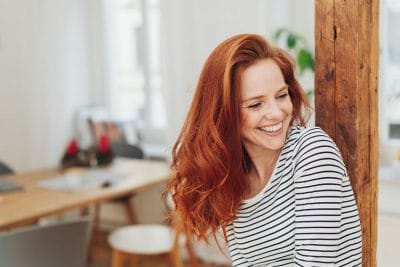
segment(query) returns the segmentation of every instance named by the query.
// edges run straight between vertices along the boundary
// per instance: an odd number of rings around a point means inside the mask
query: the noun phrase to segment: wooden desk
[[[22,224],[26,224],[35,221],[41,217],[73,209],[86,207],[92,204],[128,195],[136,191],[167,181],[170,175],[170,170],[167,164],[163,162],[140,160],[124,160],[118,159],[106,169],[127,177],[110,187],[103,188],[99,187],[70,192],[39,187],[37,184],[38,181],[58,176],[64,174],[59,170],[49,170],[9,176],[3,179],[11,181],[24,187],[23,191],[4,193],[0,194],[1,198],[0,205],[0,230],[11,228]]]

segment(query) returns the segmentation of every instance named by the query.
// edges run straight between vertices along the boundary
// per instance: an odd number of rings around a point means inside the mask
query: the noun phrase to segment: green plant
[[[292,31],[286,28],[280,28],[274,33],[273,40],[280,45],[284,45],[285,50],[287,50],[295,59],[300,78],[305,72],[307,69],[313,73],[315,72],[315,58],[313,52],[309,48],[307,41],[303,36]],[[307,97],[311,97],[313,94],[313,88],[306,89]]]

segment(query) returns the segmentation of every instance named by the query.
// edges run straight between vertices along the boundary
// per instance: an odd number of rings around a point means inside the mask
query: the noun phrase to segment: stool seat
[[[147,224],[145,225],[131,225],[119,228],[111,233],[108,239],[109,243],[113,249],[128,253],[135,254],[150,255],[168,253],[173,250],[174,234],[169,226],[157,224]]]

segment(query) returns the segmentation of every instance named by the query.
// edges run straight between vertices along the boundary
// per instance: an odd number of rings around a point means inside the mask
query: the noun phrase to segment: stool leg
[[[173,267],[184,267],[183,263],[178,251],[174,251],[170,253],[169,256],[171,262]]]
[[[112,254],[112,262],[111,267],[123,267],[123,259],[124,253],[120,251],[113,249]]]
[[[135,267],[138,266],[138,255],[132,254],[130,254],[130,265],[131,267]]]

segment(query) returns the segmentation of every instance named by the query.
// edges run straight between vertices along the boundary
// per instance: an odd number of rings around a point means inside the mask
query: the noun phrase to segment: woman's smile
[[[258,129],[264,132],[266,132],[270,134],[274,134],[279,133],[282,128],[283,124],[283,122],[282,121],[274,125],[258,127]]]

